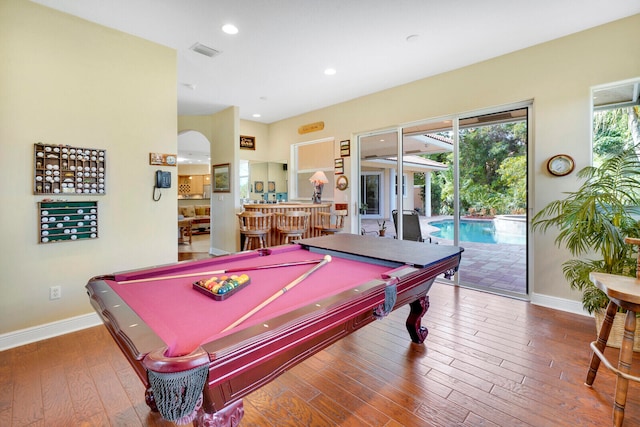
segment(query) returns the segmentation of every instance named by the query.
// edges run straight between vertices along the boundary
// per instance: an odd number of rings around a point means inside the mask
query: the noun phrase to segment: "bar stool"
[[[323,235],[332,235],[339,232],[343,230],[344,226],[344,222],[347,215],[347,210],[337,210],[333,213],[327,212],[320,212],[318,213],[320,221],[320,224],[314,227]],[[332,222],[332,218],[335,218],[335,222]]]
[[[594,381],[601,361],[612,371],[617,375],[614,405],[613,410],[613,426],[621,426],[623,422],[629,380],[640,382],[640,377],[630,375],[636,326],[636,316],[640,311],[640,257],[636,269],[636,278],[595,272],[590,273],[590,280],[609,297],[610,301],[607,307],[605,318],[597,340],[590,343],[593,353],[585,384],[591,388]],[[625,321],[625,330],[619,355],[618,368],[614,367],[604,355],[605,348],[618,307],[622,307],[627,310]],[[625,243],[640,246],[640,238],[625,238]]]
[[[178,243],[185,243],[192,244],[192,224],[193,218],[178,218]]]
[[[271,220],[273,214],[260,212],[248,211],[237,213],[240,225],[240,232],[244,239],[243,250],[248,250],[250,247],[252,242],[257,239],[260,248],[266,247],[266,236],[271,229],[272,225]]]
[[[280,212],[276,213],[276,227],[281,237],[281,243],[284,244],[289,243],[291,238],[297,237],[298,238],[302,238],[303,234],[308,230],[310,217],[311,213],[303,211],[289,211],[284,213]]]

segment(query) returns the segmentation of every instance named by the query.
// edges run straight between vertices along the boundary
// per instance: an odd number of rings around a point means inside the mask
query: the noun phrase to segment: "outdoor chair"
[[[404,210],[402,215],[403,221],[403,232],[402,236],[403,240],[409,240],[421,242],[425,242],[423,237],[418,214],[415,210]],[[398,235],[398,211],[393,209],[392,214],[396,235]],[[426,241],[431,242],[430,237]]]

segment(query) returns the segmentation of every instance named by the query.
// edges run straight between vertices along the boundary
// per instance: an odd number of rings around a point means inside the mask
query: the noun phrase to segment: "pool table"
[[[411,308],[406,324],[412,342],[423,343],[428,332],[420,323],[428,308],[428,292],[435,278],[440,275],[450,277],[457,271],[463,248],[348,234],[302,239],[293,244],[205,259],[93,277],[86,286],[91,303],[147,389],[146,402],[154,410],[160,409],[162,417],[178,423],[192,422],[196,425],[237,426],[243,414],[242,398],[306,358],[402,305],[409,304]],[[248,285],[221,299],[194,288],[194,282],[214,276],[243,273],[251,277]],[[167,410],[167,401],[173,398],[171,393],[182,395],[190,393],[185,410]],[[280,296],[235,327],[231,326],[275,293]],[[183,373],[188,373],[175,391],[168,391],[159,386]],[[304,276],[312,267],[317,269],[286,292],[281,292],[285,286]],[[330,261],[317,266],[329,254]]]

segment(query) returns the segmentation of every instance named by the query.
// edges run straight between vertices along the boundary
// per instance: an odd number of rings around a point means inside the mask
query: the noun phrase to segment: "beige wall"
[[[629,18],[461,69],[401,86],[272,124],[270,128],[270,139],[281,144],[330,137],[354,140],[355,134],[396,125],[522,101],[533,100],[530,190],[531,206],[535,212],[552,200],[563,197],[563,193],[577,188],[578,182],[575,174],[562,178],[552,178],[545,170],[545,161],[558,151],[574,156],[578,169],[590,164],[590,86],[640,77],[640,14]],[[554,233],[534,236],[532,241],[530,285],[532,289],[534,302],[554,305],[559,297],[578,301],[579,295],[571,292],[562,274],[561,263],[570,257],[567,251],[556,248],[553,243]],[[300,125],[324,120],[324,129],[310,136],[296,134]],[[357,194],[357,186],[352,184],[349,199],[352,213]],[[345,197],[337,192],[336,197]]]
[[[239,149],[239,159],[253,161],[267,162],[274,161],[288,161],[288,155],[279,159],[272,156],[275,154],[271,148],[271,142],[269,136],[269,126],[265,124],[246,120],[240,120],[240,134],[242,135],[255,137],[256,145],[255,150]]]
[[[175,262],[177,258],[176,229],[166,225],[176,221],[176,187],[165,189],[159,203],[152,200],[155,167],[149,166],[149,152],[176,153],[176,54],[173,50],[51,10],[27,1],[3,0],[0,5],[0,175],[2,184],[0,259],[0,334],[93,312],[83,287],[91,276],[148,265]],[[39,245],[36,212],[37,202],[45,197],[33,195],[33,144],[38,142],[107,149],[107,194],[99,197],[63,196],[73,200],[97,200],[99,208],[99,239]],[[48,300],[51,285],[62,285],[62,299],[53,301]],[[176,167],[159,169],[170,170],[176,182]]]

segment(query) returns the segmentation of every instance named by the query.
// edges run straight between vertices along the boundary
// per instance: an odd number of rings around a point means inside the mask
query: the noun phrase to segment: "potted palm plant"
[[[640,233],[640,166],[639,151],[631,149],[605,159],[599,167],[588,166],[582,169],[577,176],[586,180],[577,191],[568,193],[564,199],[551,202],[532,218],[532,229],[545,232],[552,227],[559,229],[559,233],[555,240],[556,245],[566,247],[574,258],[563,263],[563,273],[571,288],[582,292],[582,305],[587,312],[598,315],[607,305],[609,299],[589,280],[589,273],[594,271],[635,277],[636,260],[633,253],[634,247],[623,242],[625,237],[638,237]],[[595,254],[595,259],[586,258]]]

